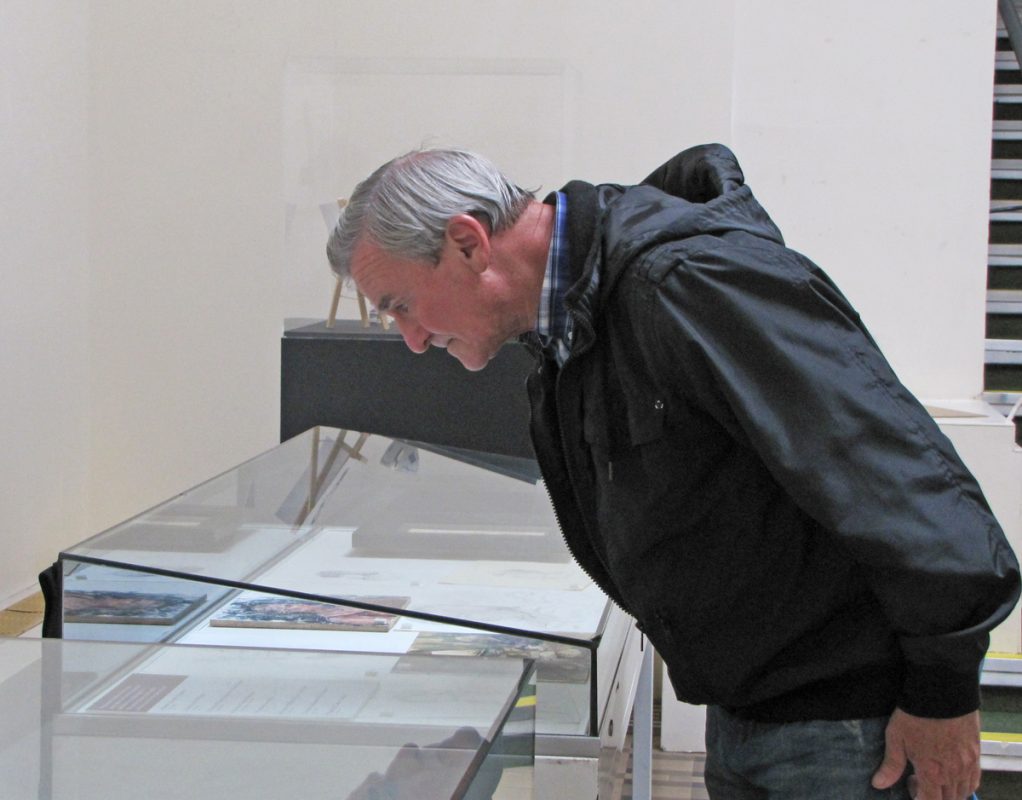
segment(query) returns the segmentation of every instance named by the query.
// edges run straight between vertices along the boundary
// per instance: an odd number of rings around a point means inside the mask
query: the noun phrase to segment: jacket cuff
[[[940,636],[903,637],[900,642],[905,661],[904,679],[897,706],[915,716],[930,718],[951,718],[970,713],[978,709],[980,704],[980,670],[989,645],[989,633],[973,630]]]
[[[901,696],[898,700],[898,706],[907,713],[924,718],[949,718],[961,716],[977,710],[980,704],[979,669],[965,673],[953,670],[944,665],[907,665]]]

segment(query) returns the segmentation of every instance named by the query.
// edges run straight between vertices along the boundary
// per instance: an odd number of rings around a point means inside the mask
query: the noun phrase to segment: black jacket
[[[746,717],[770,721],[855,718],[888,714],[895,705],[920,716],[953,717],[978,707],[978,670],[993,626],[1006,617],[1020,593],[1018,565],[977,484],[925,410],[899,382],[849,303],[819,267],[784,245],[779,231],[752,195],[732,154],[719,144],[685,150],[636,187],[568,183],[569,256],[577,279],[565,301],[573,321],[571,353],[561,369],[544,357],[529,380],[534,446],[566,540],[576,559],[616,603],[633,615],[663,657],[680,700],[718,704]]]

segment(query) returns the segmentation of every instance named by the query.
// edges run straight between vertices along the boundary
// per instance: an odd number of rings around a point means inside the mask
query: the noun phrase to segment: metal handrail
[[[1015,0],[998,0],[998,7],[1001,18],[1007,32],[1010,43],[1022,71],[1022,21]]]

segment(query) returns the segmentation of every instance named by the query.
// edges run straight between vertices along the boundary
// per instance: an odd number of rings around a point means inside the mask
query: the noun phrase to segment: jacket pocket
[[[654,396],[647,396],[629,404],[628,413],[628,429],[631,446],[639,446],[656,440],[662,437],[664,429],[664,421],[666,413],[666,403],[662,398]]]
[[[702,686],[700,678],[694,671],[685,650],[685,642],[670,623],[659,612],[653,612],[636,625],[649,639],[663,660],[668,672],[671,684],[679,700],[696,705],[712,702],[712,698]]]
[[[616,457],[642,446],[656,441],[663,437],[665,428],[666,404],[664,400],[652,395],[629,399],[624,402],[612,403],[604,396],[586,395],[583,404],[583,435],[587,443],[610,457]]]

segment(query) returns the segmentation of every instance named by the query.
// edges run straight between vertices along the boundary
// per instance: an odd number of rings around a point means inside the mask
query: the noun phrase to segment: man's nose
[[[415,353],[420,354],[426,351],[429,346],[429,340],[430,334],[422,327],[416,323],[406,319],[397,318],[395,321],[404,340],[408,348]]]

